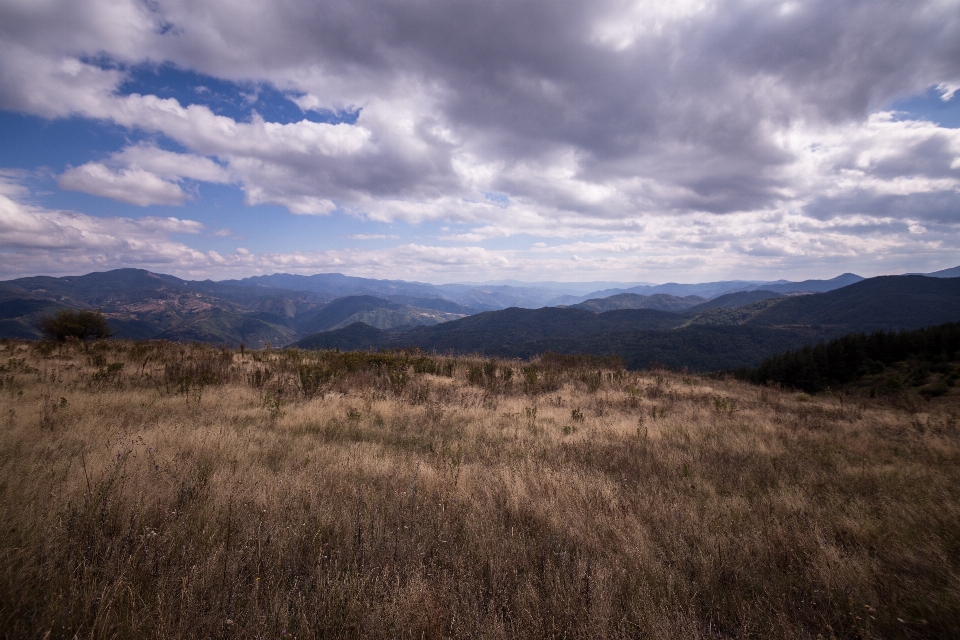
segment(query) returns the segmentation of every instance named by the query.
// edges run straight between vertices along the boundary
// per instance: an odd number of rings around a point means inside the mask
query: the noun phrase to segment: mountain
[[[411,296],[399,295],[383,296],[384,299],[404,305],[454,314],[461,316],[474,314],[479,312],[480,310],[457,303],[453,301],[442,298],[420,298]]]
[[[301,348],[322,350],[331,349],[338,349],[347,351],[375,349],[389,346],[395,335],[361,322],[357,322],[346,327],[329,331],[316,333],[301,340],[293,346]]]
[[[807,280],[800,282],[772,283],[767,286],[763,286],[763,289],[783,294],[788,293],[825,292],[841,288],[865,280],[862,277],[851,273],[846,273],[828,280]]]
[[[425,349],[441,351],[451,349],[459,352],[486,351],[493,345],[501,346],[552,338],[576,339],[611,331],[633,331],[647,329],[669,329],[680,325],[684,320],[679,314],[649,309],[612,311],[598,314],[586,310],[567,308],[544,307],[534,310],[515,308],[481,313],[435,326],[414,328],[399,334],[367,334],[371,336],[379,335],[381,342],[375,346],[418,346]],[[293,346],[312,349],[319,339],[328,342],[331,337],[318,334],[301,340]]]
[[[737,292],[723,295],[697,305],[691,307],[686,311],[690,314],[700,313],[711,309],[722,308],[733,308],[742,306],[769,299],[777,299],[785,297],[781,294],[763,288],[758,290]]]
[[[562,339],[544,340],[523,344],[514,352],[517,357],[527,357],[547,351],[569,354],[618,355],[629,369],[641,369],[657,363],[675,368],[704,372],[723,370],[729,368],[756,366],[763,358],[808,344],[816,336],[808,332],[741,326],[689,326],[667,331],[610,332],[581,340]],[[507,356],[512,354],[503,350],[499,355]]]
[[[229,280],[223,282],[239,286],[246,287],[271,288],[295,291],[304,291],[322,294],[331,299],[346,296],[366,295],[379,297],[397,295],[427,298],[439,297],[435,286],[431,284],[396,280],[382,280],[354,277],[336,273],[308,275],[278,274],[251,277],[240,280]]]
[[[742,326],[694,326],[669,330],[625,329],[587,333],[566,324],[559,331],[556,324],[547,332],[517,330],[505,337],[496,332],[497,322],[487,322],[485,327],[475,327],[471,332],[462,329],[438,331],[443,325],[400,333],[390,333],[359,323],[333,331],[319,333],[304,339],[292,346],[313,349],[371,349],[413,347],[440,352],[479,353],[490,356],[527,358],[547,351],[569,354],[619,355],[630,369],[639,369],[654,363],[700,371],[710,371],[757,365],[764,358],[808,343],[817,336],[809,332]]]
[[[669,283],[656,285],[644,284],[626,288],[610,288],[596,291],[580,297],[568,295],[554,304],[574,305],[592,299],[604,298],[625,294],[632,294],[650,296],[661,294],[684,298],[691,296],[698,296],[709,300],[733,293],[763,290],[781,294],[825,292],[844,287],[864,279],[860,276],[849,272],[831,279],[825,280],[809,280],[794,282],[784,280],[772,281],[755,281],[737,280],[690,284]]]
[[[726,294],[745,291],[764,290],[780,293],[825,292],[852,284],[864,279],[857,275],[848,273],[829,280],[808,280],[800,282],[793,282],[782,280],[772,282],[735,280],[692,284],[669,283],[658,285],[643,285],[625,289],[618,288],[599,291],[590,294],[590,298],[603,298],[623,293],[633,293],[643,295],[665,294],[681,297],[694,295],[709,299],[716,298]]]
[[[532,308],[539,308],[550,304],[562,293],[554,290],[531,287],[518,287],[505,285],[466,287],[462,285],[437,285],[438,290],[446,297],[464,305],[478,309],[489,310],[503,309],[511,307]]]
[[[0,337],[39,338],[38,320],[63,308],[101,309],[118,337],[132,339],[161,339],[261,346],[267,344],[287,344],[311,333],[361,321],[384,328],[433,324],[462,316],[473,311],[454,302],[435,298],[416,298],[424,307],[367,296],[333,300],[323,293],[282,289],[261,283],[245,285],[237,282],[187,281],[171,276],[135,269],[123,269],[62,278],[34,277],[0,282]]]
[[[334,300],[309,314],[299,323],[299,327],[306,331],[327,331],[344,327],[357,322],[361,322],[378,329],[388,329],[403,326],[431,325],[459,318],[463,315],[416,307],[386,300],[372,296],[347,296]]]
[[[854,333],[764,359],[756,369],[742,369],[736,372],[738,378],[761,384],[772,382],[810,392],[832,389],[859,389],[873,396],[877,394],[901,393],[909,387],[917,388],[920,394],[929,397],[949,394],[960,376],[960,321],[909,331],[892,332]]]
[[[267,287],[321,294],[330,299],[348,296],[365,295],[388,299],[400,298],[446,300],[468,308],[470,313],[516,307],[533,309],[545,306],[572,306],[593,300],[625,294],[633,294],[648,297],[660,295],[682,298],[697,296],[708,299],[735,292],[763,289],[779,293],[822,292],[841,287],[863,279],[855,274],[845,274],[829,280],[809,280],[798,282],[779,280],[774,282],[737,280],[692,284],[667,283],[663,284],[594,282],[590,283],[526,282],[511,280],[480,283],[457,283],[437,285],[426,283],[353,277],[335,273],[309,275],[275,274],[221,282],[241,287]],[[591,289],[592,285],[605,288]],[[655,307],[667,309],[667,305]]]
[[[185,281],[172,276],[135,269],[122,269],[112,271],[60,278],[44,277],[23,278],[0,283],[0,307],[10,313],[26,305],[48,304],[45,311],[22,314],[15,320],[35,337],[41,337],[35,325],[41,315],[48,315],[63,307],[103,310],[118,337],[133,339],[163,339],[235,344],[246,342],[255,347],[266,343],[283,344],[299,337],[291,321],[300,313],[323,305],[327,299],[314,294],[273,289],[260,291],[225,283]],[[11,327],[0,327],[9,336]]]
[[[812,295],[787,298],[754,316],[747,323],[754,326],[812,327],[832,336],[857,331],[913,329],[960,319],[960,278],[934,278],[923,276],[883,276],[864,280],[837,290]]]
[[[451,349],[462,352],[484,351],[491,345],[508,345],[527,341],[557,338],[577,339],[612,331],[627,331],[676,328],[684,320],[678,314],[650,309],[618,310],[597,314],[579,309],[545,307],[534,310],[515,308],[479,314],[433,327],[420,327],[404,333],[402,337],[403,342],[429,349],[441,351]]]
[[[55,302],[15,294],[7,296],[5,291],[0,290],[0,337],[24,339],[36,339],[42,336],[36,324],[42,317],[51,316],[65,307]]]
[[[665,294],[680,297],[694,295],[709,299],[731,292],[749,290],[768,283],[757,281],[747,281],[735,280],[693,284],[670,283],[655,285],[641,285],[628,288],[614,288],[592,292],[588,298],[604,298],[625,293],[629,293],[647,296],[658,294]]]
[[[597,312],[601,312],[619,309],[652,309],[677,312],[689,309],[701,303],[705,302],[704,298],[697,296],[687,296],[682,298],[665,294],[655,294],[648,296],[630,293],[623,293],[604,298],[591,299],[570,306],[574,308]]]
[[[930,277],[947,278],[951,278],[960,277],[960,266],[954,267],[926,274],[923,274]]]
[[[779,343],[783,349],[853,331],[913,328],[960,319],[960,278],[895,276],[866,279],[848,273],[833,279],[761,285],[741,280],[697,285],[638,285],[646,290],[700,287],[710,295],[725,287],[741,287],[741,291],[720,293],[707,302],[693,294],[618,292],[599,300],[594,296],[571,307],[524,308],[519,303],[505,309],[474,313],[485,305],[495,307],[514,300],[543,302],[561,290],[507,285],[436,285],[355,278],[330,273],[311,276],[276,275],[222,282],[190,281],[135,268],[61,278],[40,276],[0,282],[0,337],[39,337],[36,320],[66,307],[102,309],[119,337],[259,345],[296,343],[302,346],[417,346],[421,348],[520,356],[548,349],[565,352],[622,353],[634,366],[648,358],[698,369],[714,365],[722,353],[749,367]],[[824,292],[789,296],[776,289],[792,292],[832,289]],[[387,293],[355,294],[357,288]]]
[[[569,283],[463,284],[458,283],[438,285],[396,280],[382,280],[353,277],[335,273],[308,276],[285,274],[259,276],[225,282],[240,286],[253,287],[268,287],[322,294],[331,298],[348,296],[365,295],[388,299],[399,297],[415,299],[444,299],[468,308],[473,312],[502,309],[513,306],[528,308],[537,308],[548,305],[561,296],[590,289],[584,286],[573,286]]]
[[[693,309],[684,314],[691,319],[682,326],[706,326],[739,325],[747,324],[758,314],[782,301],[784,297],[769,297],[738,306],[718,306],[699,310]]]
[[[580,282],[540,281],[527,282],[511,279],[493,281],[477,282],[459,282],[453,284],[466,285],[472,287],[508,286],[522,288],[536,288],[549,290],[564,294],[583,295],[599,290],[620,287],[627,287],[647,285],[654,286],[654,283],[642,282],[629,283],[604,281]]]
[[[732,295],[708,307],[692,308],[680,313],[647,309],[622,309],[598,312],[577,308],[510,309],[487,312],[434,326],[417,328],[401,333],[362,329],[360,342],[369,347],[418,347],[428,350],[474,353],[511,357],[526,357],[548,350],[564,353],[618,354],[631,366],[638,367],[653,361],[700,370],[755,366],[765,357],[825,338],[855,331],[920,327],[960,319],[960,278],[946,279],[917,276],[889,276],[863,280],[834,291],[789,297],[767,291]],[[302,339],[296,346],[313,349],[318,346],[346,348],[357,341],[358,328],[346,328]],[[747,299],[753,302],[733,306]]]

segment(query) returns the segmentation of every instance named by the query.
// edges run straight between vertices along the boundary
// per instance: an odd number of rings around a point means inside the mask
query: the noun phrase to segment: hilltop
[[[666,370],[626,371],[612,359],[553,355],[527,361],[389,353],[227,350],[204,345],[109,340],[91,344],[0,342],[0,520],[0,618],[9,637],[147,637],[519,637],[627,638],[646,637],[946,638],[956,636],[960,531],[960,433],[956,393],[925,400],[911,391],[876,398],[809,394]]]

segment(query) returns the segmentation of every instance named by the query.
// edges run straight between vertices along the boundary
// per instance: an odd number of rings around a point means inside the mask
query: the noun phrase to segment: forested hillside
[[[680,297],[664,294],[643,295],[631,293],[623,293],[604,298],[590,299],[571,306],[575,308],[591,311],[600,312],[623,309],[652,309],[666,311],[679,312],[687,310],[707,301],[703,298],[695,295]]]
[[[791,297],[769,308],[750,320],[749,324],[757,326],[816,326],[833,335],[840,335],[854,331],[861,331],[910,329],[960,320],[960,278],[934,278],[923,276],[884,276],[865,280],[834,291],[812,295]]]
[[[717,304],[692,308],[684,313],[639,309],[592,312],[579,308],[509,309],[481,314],[430,327],[420,327],[401,333],[347,328],[306,338],[296,344],[305,348],[389,348],[414,346],[443,353],[479,353],[502,357],[529,357],[546,351],[621,356],[630,368],[641,368],[655,362],[702,371],[758,366],[764,358],[822,340],[864,330],[914,328],[960,319],[960,280],[911,276],[872,278],[826,293],[787,297],[771,292],[753,292],[733,294]],[[744,305],[731,306],[742,300],[753,300]]]
[[[917,330],[896,332],[877,331],[868,335],[863,333],[852,334],[767,358],[755,369],[746,369],[736,372],[739,378],[760,384],[771,382],[812,392],[833,388],[839,388],[870,377],[870,388],[873,393],[897,391],[907,385],[918,388],[922,394],[932,396],[946,394],[960,376],[960,321]]]

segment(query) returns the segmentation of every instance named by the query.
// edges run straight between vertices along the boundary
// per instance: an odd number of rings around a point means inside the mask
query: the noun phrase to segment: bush
[[[79,340],[100,339],[108,338],[112,335],[107,322],[101,311],[92,311],[63,309],[54,316],[42,318],[37,325],[48,337],[62,342],[70,338],[75,338]]]

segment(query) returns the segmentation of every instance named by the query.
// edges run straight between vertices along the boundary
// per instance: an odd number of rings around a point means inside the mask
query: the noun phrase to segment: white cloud
[[[58,179],[58,184],[62,189],[80,191],[125,202],[139,206],[158,205],[179,205],[189,198],[179,184],[183,178],[216,183],[230,182],[228,171],[210,159],[196,155],[170,152],[150,145],[138,145],[129,147],[111,156],[106,163],[92,162],[68,169]]]
[[[151,145],[141,144],[125,148],[111,157],[112,163],[151,172],[170,180],[188,179],[213,183],[230,183],[229,171],[209,158],[191,154],[171,152]]]
[[[960,83],[954,82],[945,82],[938,84],[936,88],[941,92],[941,100],[944,102],[949,102],[960,88]]]
[[[490,249],[475,245],[468,246],[401,242],[378,248],[343,248],[318,251],[254,252],[240,246],[232,253],[199,251],[171,238],[172,234],[200,234],[204,227],[198,222],[173,218],[99,218],[71,212],[50,210],[25,203],[30,195],[17,184],[17,176],[7,175],[0,182],[0,275],[5,278],[41,273],[61,276],[130,265],[189,278],[230,278],[271,272],[311,273],[337,271],[361,276],[447,282],[475,276],[530,279],[530,274],[558,273],[566,280],[596,280],[600,276],[621,280],[688,281],[741,277],[774,279],[785,272],[827,277],[852,269],[866,275],[903,271],[924,271],[950,264],[960,250],[960,236],[946,234],[938,224],[856,215],[822,221],[784,210],[759,217],[745,212],[717,218],[708,214],[689,214],[678,221],[672,216],[652,217],[642,231],[555,244],[535,243],[528,249]]]
[[[24,203],[26,192],[16,181],[17,176],[0,175],[0,271],[11,277],[17,274],[42,272],[73,273],[85,269],[90,270],[122,266],[147,265],[157,268],[176,269],[201,259],[204,254],[169,238],[171,234],[197,234],[204,226],[194,221],[171,218],[145,217],[137,219],[115,217],[100,218],[69,211],[50,210]]]
[[[374,240],[395,239],[399,239],[400,236],[392,234],[391,235],[381,234],[353,234],[346,236],[350,239],[357,240]]]
[[[575,269],[698,269],[709,274],[708,264],[788,270],[805,260],[828,266],[883,251],[899,259],[953,250],[960,207],[960,138],[957,131],[883,111],[893,100],[937,87],[944,101],[954,97],[960,76],[960,8],[956,2],[926,1],[756,2],[752,0],[694,0],[666,3],[649,0],[545,0],[500,4],[472,0],[410,4],[374,0],[245,5],[225,0],[142,2],[131,0],[48,0],[0,5],[0,107],[52,118],[78,115],[169,138],[186,149],[182,154],[140,144],[64,172],[59,185],[139,205],[184,203],[196,181],[238,184],[250,204],[279,204],[295,214],[320,215],[342,212],[375,221],[420,223],[437,220],[468,226],[440,240],[479,246],[517,233],[566,241],[562,264],[515,252],[469,253],[478,246],[449,249],[464,268],[519,269],[533,264],[567,273],[571,252],[580,257]],[[121,63],[166,62],[221,78],[273,84],[306,110],[361,110],[356,123],[242,121],[156,95],[118,95],[125,72],[96,65],[94,58]],[[364,253],[305,253],[187,258],[192,268],[256,268],[271,261],[375,269]],[[388,254],[400,265],[417,250]],[[555,247],[535,247],[546,257]]]
[[[157,175],[141,169],[125,169],[113,170],[100,163],[89,163],[79,167],[71,168],[59,177],[58,184],[62,189],[80,191],[125,202],[139,206],[146,206],[155,204],[168,205],[178,205],[184,202],[186,195],[178,184],[165,180]]]

